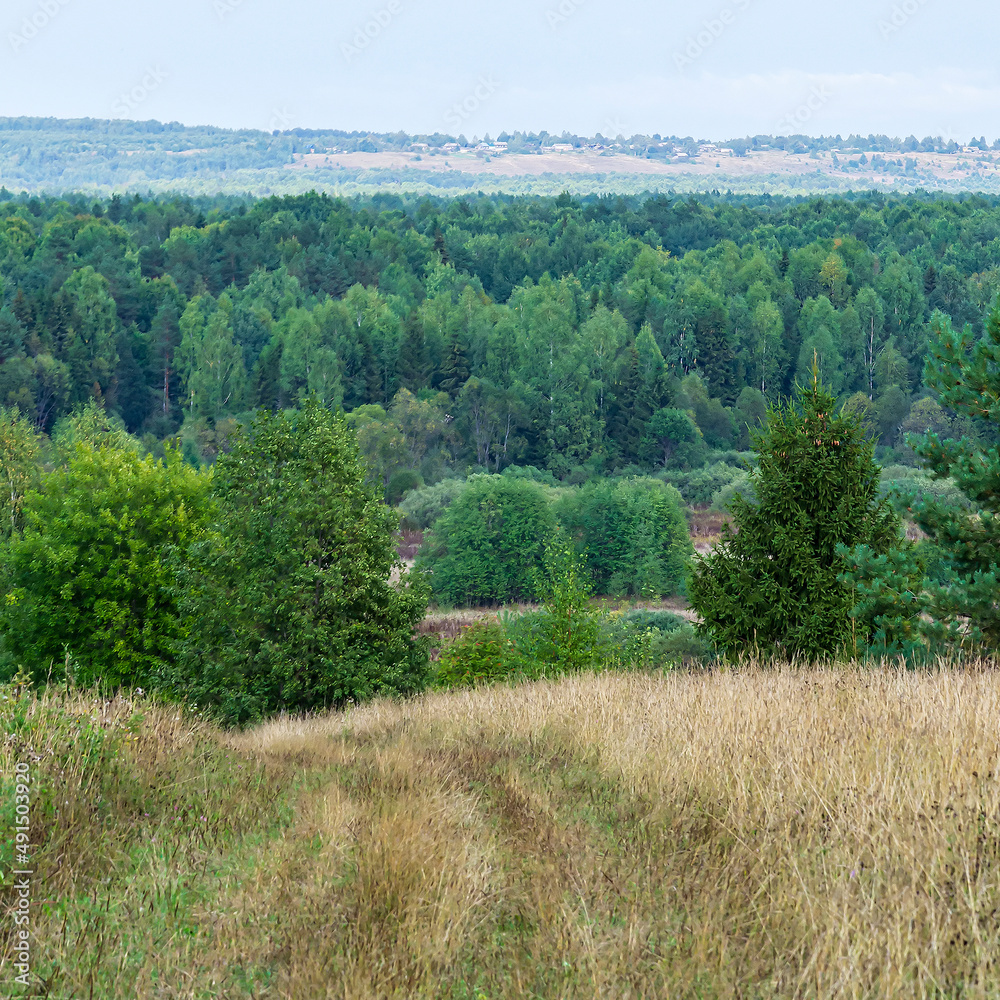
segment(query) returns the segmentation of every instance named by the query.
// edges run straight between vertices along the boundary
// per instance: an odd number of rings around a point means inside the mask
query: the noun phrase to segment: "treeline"
[[[191,462],[211,461],[249,411],[293,407],[309,396],[348,411],[368,463],[385,484],[401,473],[432,482],[453,466],[501,471],[511,464],[530,465],[579,482],[600,473],[699,466],[713,449],[745,449],[766,408],[806,379],[815,358],[828,385],[904,463],[903,431],[933,429],[957,436],[971,429],[933,400],[922,382],[925,353],[935,314],[979,336],[986,308],[1000,288],[1000,209],[996,198],[864,195],[796,200],[755,196],[432,199],[401,196],[348,201],[317,195],[272,199],[13,198],[0,191],[0,405],[19,407],[42,432],[88,399],[98,399],[151,445],[180,435]]]
[[[504,190],[548,194],[550,177],[501,178],[454,170],[438,171],[378,170],[370,173],[336,166],[338,153],[410,153],[444,157],[473,150],[482,143],[492,148],[478,155],[495,155],[501,142],[511,154],[540,154],[559,148],[587,149],[607,155],[608,172],[614,174],[615,159],[623,156],[665,162],[709,161],[774,149],[822,158],[825,171],[832,160],[834,181],[851,170],[864,169],[869,157],[881,184],[948,186],[956,182],[921,171],[912,154],[922,152],[981,154],[1000,148],[1000,142],[972,137],[967,147],[940,136],[860,136],[755,135],[715,142],[689,136],[651,134],[617,135],[506,131],[496,136],[390,133],[294,127],[279,113],[266,130],[221,128],[146,121],[0,117],[0,177],[9,188],[39,192],[96,191],[147,191],[297,193],[301,190],[298,172],[286,169],[302,153],[330,154],[322,163],[324,182],[342,193],[360,185],[369,191],[390,185],[426,190],[444,185],[454,191],[501,184]],[[755,190],[790,193],[839,189],[824,172],[798,176],[795,190],[788,189],[788,176],[770,175],[754,178]],[[635,174],[623,174],[610,183],[598,181],[596,190],[633,191]],[[580,192],[594,190],[595,177],[561,175],[560,183]],[[988,173],[978,173],[960,183],[994,191],[997,181]],[[713,182],[738,185],[747,181],[742,175]],[[679,190],[688,190],[683,176],[675,181]]]

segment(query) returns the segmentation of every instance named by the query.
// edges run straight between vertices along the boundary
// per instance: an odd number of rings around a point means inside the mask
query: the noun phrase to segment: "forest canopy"
[[[1000,203],[985,196],[871,195],[785,199],[762,196],[519,198],[503,196],[451,199],[387,196],[349,201],[316,194],[282,198],[7,197],[0,205],[0,405],[20,408],[40,431],[94,398],[150,444],[180,436],[189,462],[211,462],[252,410],[294,407],[310,396],[348,412],[372,475],[397,488],[438,480],[451,467],[499,472],[511,465],[530,466],[579,483],[596,473],[692,470],[713,456],[745,449],[767,406],[791,395],[817,358],[823,380],[901,463],[916,464],[904,441],[906,432],[979,433],[968,420],[938,404],[922,381],[929,329],[936,316],[981,337],[982,319],[1000,287]]]

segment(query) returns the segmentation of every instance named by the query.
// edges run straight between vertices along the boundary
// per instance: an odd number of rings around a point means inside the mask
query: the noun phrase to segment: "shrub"
[[[420,488],[423,484],[418,473],[412,470],[401,470],[391,476],[385,491],[385,499],[387,504],[396,507],[405,495]]]
[[[579,552],[585,555],[587,567],[597,593],[604,595],[626,595],[652,598],[676,594],[682,589],[688,561],[693,551],[679,495],[675,489],[653,478],[595,482],[561,497],[555,504],[557,518],[575,540]]]
[[[684,619],[667,611],[647,609],[635,609],[626,613],[623,619],[623,623],[627,628],[635,630],[654,630],[666,633],[674,631],[683,624]]]
[[[298,414],[258,414],[249,429],[236,434],[231,452],[218,458],[215,483],[220,515],[210,538],[192,549],[184,571],[185,609],[192,627],[174,689],[236,723],[278,712],[320,709],[383,694],[404,694],[422,690],[430,675],[426,651],[412,637],[427,605],[423,581],[406,573],[398,585],[389,584],[390,576],[399,565],[395,544],[398,517],[367,484],[354,439],[344,420],[310,399]]]
[[[416,530],[425,530],[431,527],[466,487],[466,480],[449,477],[433,485],[414,490],[406,495],[399,504],[399,509],[408,523]]]
[[[663,480],[676,487],[687,504],[691,505],[710,504],[718,492],[732,483],[746,476],[745,472],[735,466],[720,462],[687,472],[668,471],[662,475]]]
[[[895,504],[900,510],[929,500],[945,506],[970,510],[971,505],[968,498],[950,477],[938,479],[931,476],[924,470],[897,465],[885,468],[881,476],[880,495],[887,496],[893,493]]]
[[[471,478],[465,488],[430,530],[417,561],[418,566],[430,569],[433,592],[438,599],[451,605],[498,604],[533,600],[538,597],[545,543],[554,529],[553,515],[543,489],[533,482],[494,475],[478,475]]]
[[[596,663],[600,625],[598,616],[590,610],[588,600],[593,589],[583,562],[564,533],[558,531],[546,544],[544,560],[544,574],[541,586],[545,604],[539,635],[543,642],[535,647],[535,661],[545,667],[547,672],[576,672],[592,666]]]
[[[711,654],[711,644],[698,635],[695,627],[691,622],[681,621],[677,627],[669,631],[659,631],[652,634],[648,650],[650,664],[661,666],[703,660]]]
[[[506,478],[527,480],[549,486],[555,487],[561,484],[550,471],[541,470],[534,466],[523,466],[511,465],[503,470],[502,475]]]
[[[664,658],[653,653],[658,642],[681,626],[683,619],[664,611],[638,609],[630,611],[624,610],[613,611],[601,616],[600,653],[602,661],[609,667],[623,669],[647,667],[660,662]]]
[[[598,665],[606,651],[602,636],[602,617],[590,609],[588,603],[590,588],[582,561],[564,535],[557,533],[545,545],[544,568],[539,575],[538,585],[545,598],[544,609],[519,615],[503,614],[498,618],[481,621],[460,633],[442,653],[437,676],[440,686],[465,686],[520,677],[528,678],[551,677],[592,668]]]
[[[711,506],[713,510],[723,512],[729,511],[735,497],[740,494],[748,504],[752,505],[756,504],[756,491],[750,473],[744,472],[720,489],[712,498]]]
[[[506,680],[519,675],[523,670],[524,663],[514,643],[501,623],[495,618],[479,620],[463,631],[442,651],[436,670],[436,686],[447,688],[463,687]]]

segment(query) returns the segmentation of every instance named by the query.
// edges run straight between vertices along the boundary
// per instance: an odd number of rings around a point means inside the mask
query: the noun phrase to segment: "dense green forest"
[[[768,404],[790,394],[817,357],[823,379],[879,436],[882,460],[912,462],[902,434],[930,428],[956,435],[969,428],[934,401],[922,382],[926,344],[937,314],[981,334],[982,319],[1000,287],[1000,206],[995,198],[865,195],[831,198],[705,197],[482,198],[451,200],[384,196],[350,202],[319,195],[261,200],[8,197],[0,206],[0,405],[19,407],[44,432],[78,405],[96,397],[150,444],[180,435],[191,462],[213,461],[232,428],[255,408],[289,408],[310,395],[349,412],[366,459],[386,484],[403,472],[430,482],[455,469],[531,466],[572,482],[615,471],[696,468],[719,451],[744,451]]]

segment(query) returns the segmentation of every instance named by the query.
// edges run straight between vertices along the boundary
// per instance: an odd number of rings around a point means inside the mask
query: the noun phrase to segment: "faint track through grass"
[[[38,862],[55,905],[37,916],[38,972],[52,979],[51,997],[110,997],[379,997],[990,997],[1000,992],[1000,680],[992,669],[919,673],[849,667],[826,670],[750,667],[733,672],[600,675],[383,702],[310,719],[281,719],[235,734],[148,705],[136,740],[123,737],[112,759],[118,797],[99,823],[94,814],[46,819]],[[137,708],[121,701],[103,709],[109,733]],[[194,802],[208,802],[212,818],[201,828]]]

